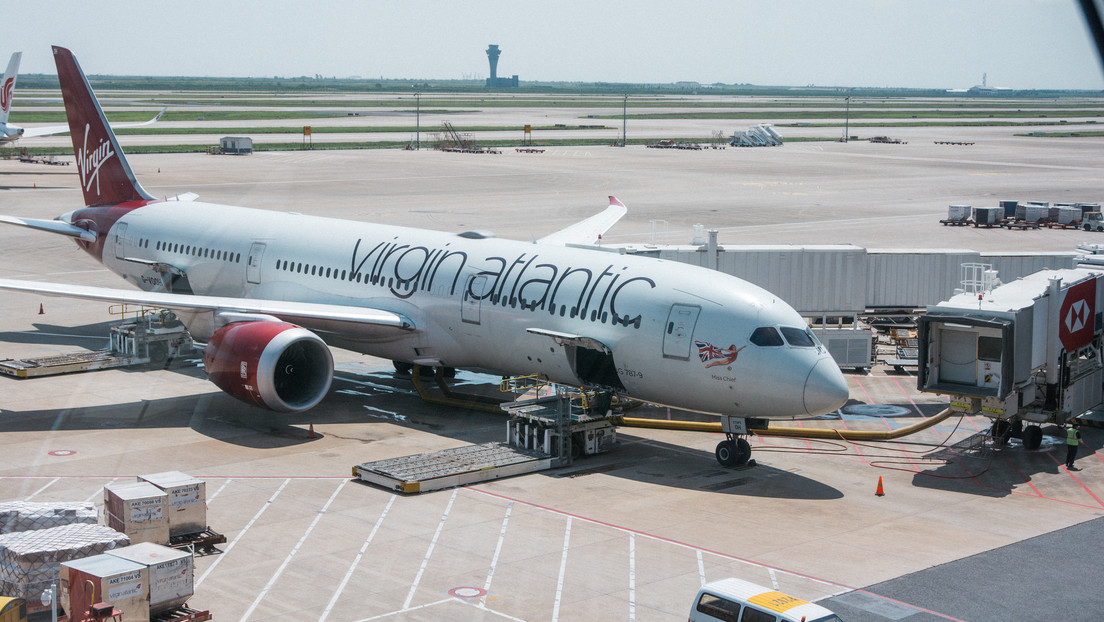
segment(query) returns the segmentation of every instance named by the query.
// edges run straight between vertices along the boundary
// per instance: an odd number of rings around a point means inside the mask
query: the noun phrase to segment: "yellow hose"
[[[906,436],[931,427],[945,420],[955,413],[948,408],[934,416],[909,426],[894,430],[880,431],[858,431],[831,429],[780,427],[771,427],[763,429],[749,429],[749,433],[761,436],[773,436],[803,438],[818,438],[852,440],[890,440]],[[638,418],[619,417],[612,420],[617,425],[632,427],[722,433],[721,423],[698,422],[679,420],[662,420]]]

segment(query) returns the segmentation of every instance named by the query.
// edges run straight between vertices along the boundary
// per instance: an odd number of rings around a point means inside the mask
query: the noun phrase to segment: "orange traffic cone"
[[[308,434],[308,438],[312,439],[316,437],[316,434],[313,427],[313,423],[312,421],[309,425]]]
[[[44,314],[44,308],[42,303],[40,303],[40,308],[38,313],[40,314]]]
[[[884,496],[884,492],[882,478],[880,475],[879,478],[876,490],[876,496]]]

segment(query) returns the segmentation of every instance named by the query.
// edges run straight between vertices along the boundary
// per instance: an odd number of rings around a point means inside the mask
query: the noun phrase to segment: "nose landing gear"
[[[756,429],[767,429],[768,422],[764,420],[730,416],[724,416],[721,420],[721,426],[726,438],[717,445],[715,452],[715,456],[719,464],[725,467],[732,467],[748,465],[754,466],[755,462],[751,458],[751,447],[748,441],[743,437],[749,434],[749,428]]]

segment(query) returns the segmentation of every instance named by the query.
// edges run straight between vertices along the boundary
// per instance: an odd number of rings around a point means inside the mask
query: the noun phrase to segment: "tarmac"
[[[1037,451],[981,444],[985,418],[953,418],[908,438],[881,444],[753,438],[755,467],[722,469],[712,456],[717,434],[621,428],[617,450],[556,470],[408,497],[349,480],[352,464],[505,438],[505,417],[424,404],[387,362],[338,350],[333,391],[319,407],[299,415],[277,415],[244,406],[207,382],[196,358],[166,370],[116,370],[28,380],[0,378],[0,501],[101,501],[103,485],[175,469],[206,480],[209,525],[229,539],[216,553],[196,557],[194,608],[211,610],[220,620],[684,620],[700,584],[733,575],[824,605],[850,620],[1099,619],[1104,576],[1099,561],[1104,512],[1104,432],[1086,429],[1076,472],[1063,468],[1064,447],[1051,435]],[[970,146],[935,145],[934,140],[978,138],[972,129],[931,128],[908,144],[796,143],[777,148],[682,151],[600,147],[547,149],[543,154],[478,155],[399,151],[264,152],[252,156],[142,155],[128,158],[140,182],[157,197],[196,191],[204,201],[454,231],[485,229],[510,238],[539,237],[601,210],[615,194],[631,211],[604,239],[610,243],[688,243],[695,222],[720,230],[721,244],[857,244],[871,248],[964,248],[982,251],[1072,251],[1078,242],[1104,242],[1104,235],[1070,230],[1012,231],[941,227],[948,204],[994,205],[1005,200],[1102,201],[1103,139],[1012,138],[1013,129]],[[106,305],[4,292],[0,299],[0,359],[102,348],[111,315]],[[908,425],[943,410],[945,399],[917,392],[914,378],[878,366],[869,374],[847,373],[852,399],[839,415],[800,423],[807,426],[881,430]],[[66,240],[14,227],[0,227],[0,276],[118,287],[123,283]],[[46,219],[81,206],[76,169],[0,161],[0,213]],[[499,379],[461,372],[457,383],[485,390]],[[653,408],[645,416],[680,416]]]

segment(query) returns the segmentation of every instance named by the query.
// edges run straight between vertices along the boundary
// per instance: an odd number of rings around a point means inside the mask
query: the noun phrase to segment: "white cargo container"
[[[150,475],[138,476],[138,481],[149,483],[168,494],[167,512],[170,536],[184,535],[203,532],[207,529],[206,516],[206,498],[204,481],[178,471],[171,471]]]
[[[149,571],[144,565],[107,554],[62,563],[60,567],[60,580],[61,602],[71,619],[85,619],[92,605],[103,602],[109,603],[123,614],[122,622],[146,622],[150,621],[149,600]]]
[[[183,606],[194,593],[193,555],[189,553],[153,543],[141,543],[127,547],[112,550],[108,554],[143,565],[148,569],[149,579],[149,600],[150,614],[154,616],[162,612]]]
[[[1077,207],[1059,207],[1058,210],[1056,223],[1060,225],[1079,225],[1082,215],[1082,210]]]
[[[973,210],[973,219],[975,226],[997,225],[1004,219],[1004,209],[1000,207],[975,207]]]
[[[947,220],[954,222],[964,222],[970,219],[971,213],[971,206],[967,205],[949,205]]]
[[[1016,220],[1031,223],[1043,222],[1048,219],[1050,209],[1049,204],[1021,203],[1016,207]]]
[[[104,487],[104,504],[105,520],[110,527],[127,535],[133,543],[146,542],[165,544],[169,543],[168,495],[160,489],[147,482],[135,482],[108,485]]]

